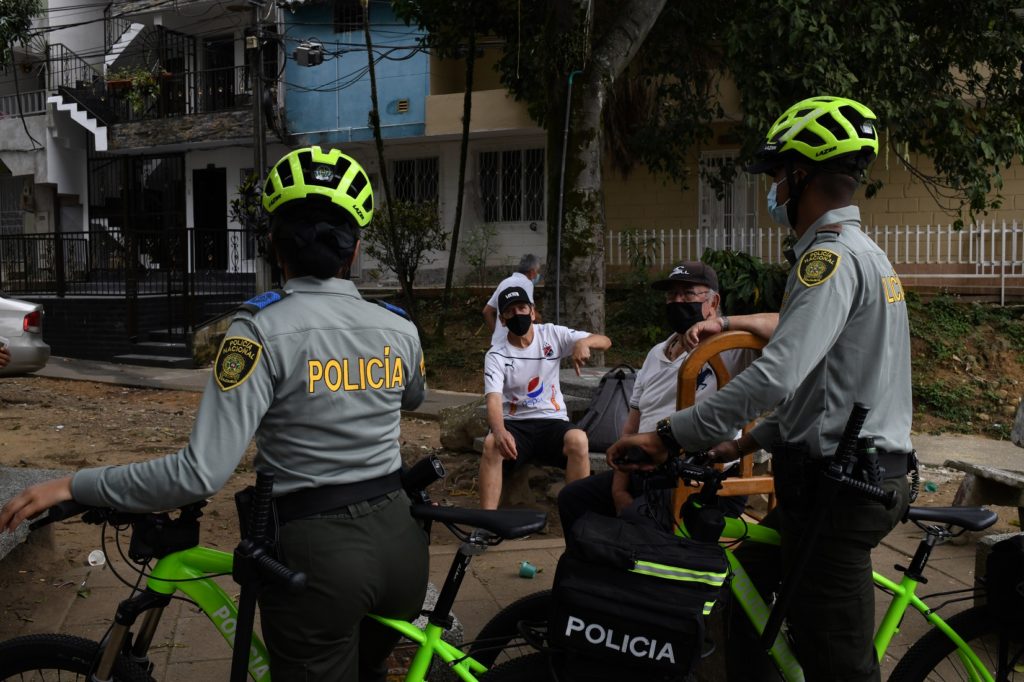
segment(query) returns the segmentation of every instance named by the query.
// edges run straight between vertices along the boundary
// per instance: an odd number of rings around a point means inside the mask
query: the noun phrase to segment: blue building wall
[[[285,49],[288,56],[284,73],[285,93],[285,111],[288,131],[302,136],[305,144],[325,144],[372,140],[373,136],[367,117],[372,107],[365,40],[363,30],[334,33],[332,3],[300,7],[295,13],[285,13]],[[429,90],[429,58],[427,52],[417,51],[421,31],[414,26],[407,26],[395,17],[386,3],[370,2],[370,28],[376,61],[375,68],[383,138],[397,138],[423,135],[425,131],[425,100]],[[299,41],[317,39],[324,45],[325,57],[323,64],[312,67],[299,66],[291,57]],[[396,110],[399,99],[409,100],[408,112],[401,114]]]

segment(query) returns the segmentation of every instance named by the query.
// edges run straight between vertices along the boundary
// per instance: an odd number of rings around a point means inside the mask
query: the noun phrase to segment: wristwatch
[[[682,449],[676,440],[672,431],[670,418],[666,417],[658,421],[656,425],[656,433],[666,448],[669,457],[677,457]]]

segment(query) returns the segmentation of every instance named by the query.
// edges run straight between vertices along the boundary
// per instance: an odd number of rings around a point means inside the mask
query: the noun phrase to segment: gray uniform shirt
[[[72,479],[72,494],[81,503],[138,512],[168,509],[209,497],[225,484],[255,433],[257,446],[257,465],[275,473],[275,495],[306,488],[374,479],[397,470],[401,464],[398,441],[401,409],[413,409],[421,403],[425,392],[422,351],[414,324],[375,304],[363,300],[350,280],[301,277],[286,282],[287,296],[254,312],[241,311],[231,324],[214,365],[212,378],[204,393],[188,445],[176,453],[147,462],[81,470]],[[272,293],[252,300],[264,302],[274,299]]]
[[[909,451],[912,413],[909,324],[901,283],[883,251],[860,230],[860,209],[850,206],[825,213],[802,235],[795,246],[796,263],[789,275],[777,328],[759,359],[713,396],[671,417],[673,432],[679,443],[688,448],[708,448],[729,437],[748,420],[774,409],[750,434],[764,448],[781,441],[805,443],[811,456],[832,456],[855,401],[871,408],[861,434],[876,437],[877,446],[888,451]],[[828,227],[839,224],[842,230]]]

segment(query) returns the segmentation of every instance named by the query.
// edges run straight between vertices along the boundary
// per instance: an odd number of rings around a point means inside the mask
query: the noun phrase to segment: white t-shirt
[[[507,288],[515,286],[523,288],[527,293],[531,302],[535,304],[534,295],[534,285],[531,279],[527,278],[524,274],[516,272],[503,280],[494,291],[486,304],[497,310],[498,308],[497,297],[500,292]],[[492,334],[491,346],[493,346],[505,341],[507,338],[507,328],[502,324],[500,319],[496,320],[495,328]]]
[[[484,393],[501,393],[503,412],[506,419],[534,419],[539,418],[569,420],[559,383],[560,358],[571,356],[574,344],[591,334],[553,324],[533,324],[534,337],[532,343],[526,348],[511,347],[506,336],[486,353],[484,365]]]
[[[640,411],[639,432],[653,432],[658,421],[676,412],[677,381],[679,370],[688,355],[685,351],[672,361],[667,358],[665,352],[670,337],[650,350],[636,377],[632,396],[630,400],[630,407]],[[720,356],[732,378],[754,361],[757,352],[741,349],[723,351]],[[710,364],[704,364],[697,378],[695,402],[701,401],[717,390],[717,379]]]

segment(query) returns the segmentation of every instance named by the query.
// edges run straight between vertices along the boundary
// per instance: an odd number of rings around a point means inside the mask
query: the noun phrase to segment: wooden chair
[[[751,333],[739,331],[727,331],[705,339],[691,352],[680,368],[678,374],[676,407],[679,411],[694,404],[698,377],[705,364],[709,364],[715,375],[719,390],[732,378],[720,356],[723,351],[734,349],[745,349],[760,350],[767,342]],[[764,494],[768,495],[768,511],[775,507],[774,481],[771,475],[754,476],[753,471],[753,453],[742,458],[740,468],[741,476],[726,479],[720,494],[726,496],[734,496]],[[674,492],[673,507],[677,520],[680,508],[687,497],[697,489],[681,483]],[[744,434],[753,427],[754,422],[750,422],[743,429]]]

